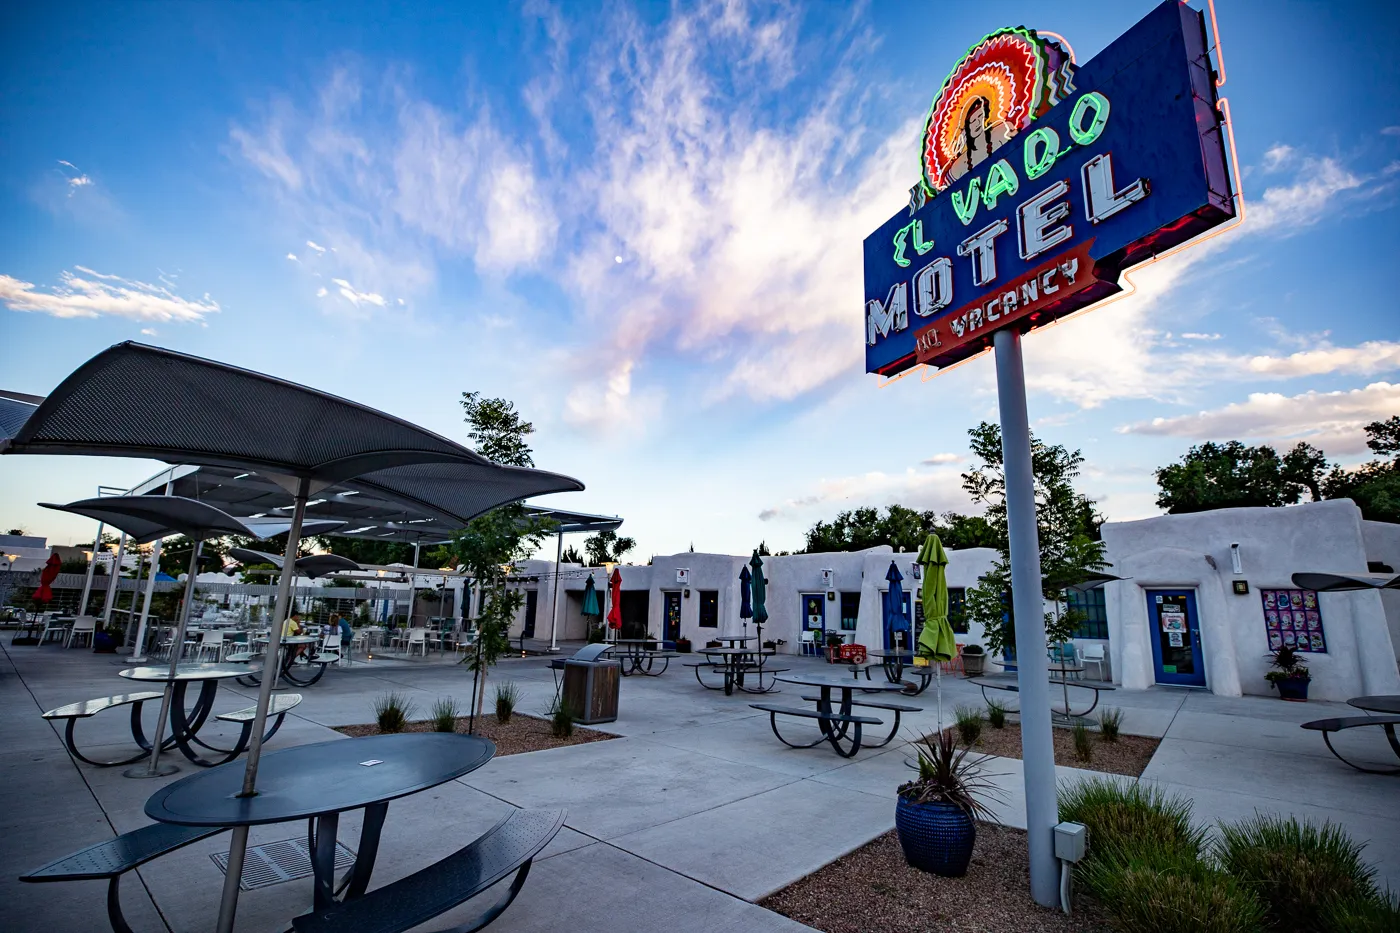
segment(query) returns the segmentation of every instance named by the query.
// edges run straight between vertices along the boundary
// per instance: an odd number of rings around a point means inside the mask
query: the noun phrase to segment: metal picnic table
[[[119,676],[136,682],[173,683],[169,713],[170,734],[162,744],[168,748],[171,741],[190,762],[208,767],[213,763],[202,758],[193,745],[227,756],[235,751],[212,746],[198,738],[198,733],[209,718],[220,681],[248,675],[250,665],[238,663],[203,663],[178,665],[173,679],[167,666],[141,666],[120,671]],[[200,684],[200,691],[192,708],[186,709],[187,687],[193,683]],[[140,722],[133,718],[133,736],[143,748],[149,749],[150,745],[139,732]]]
[[[854,714],[853,709],[859,707],[892,710],[896,715],[894,727],[883,741],[867,746],[875,748],[885,746],[894,736],[899,726],[899,713],[918,709],[914,707],[854,700],[854,690],[893,692],[902,691],[904,685],[871,683],[863,686],[852,680],[830,675],[787,674],[774,677],[776,681],[818,688],[820,693],[814,698],[815,710],[759,704],[750,704],[754,708],[769,712],[772,731],[785,745],[794,748],[811,748],[825,741],[842,757],[853,757],[862,745],[862,725],[883,725],[882,719]],[[776,716],[780,714],[817,720],[820,733],[818,738],[805,744],[791,742],[778,731]],[[832,690],[840,690],[839,704],[833,706]]]

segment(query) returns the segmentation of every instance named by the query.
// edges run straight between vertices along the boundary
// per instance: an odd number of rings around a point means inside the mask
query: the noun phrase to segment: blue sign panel
[[[925,136],[925,180],[913,191],[910,202],[864,241],[866,370],[890,376],[921,362],[939,369],[984,351],[998,328],[1036,328],[1117,292],[1122,271],[1235,216],[1202,14],[1172,0],[1167,0],[1083,67],[1026,65],[1027,89],[995,85],[996,77],[1037,41],[1051,50],[1059,48],[1023,29],[992,35],[973,51],[988,49],[996,67],[970,68],[966,57],[935,104]],[[947,103],[956,77],[963,104]],[[930,197],[931,178],[949,183]],[[1023,113],[1021,125],[997,117]],[[1034,103],[1049,108],[1035,116]]]

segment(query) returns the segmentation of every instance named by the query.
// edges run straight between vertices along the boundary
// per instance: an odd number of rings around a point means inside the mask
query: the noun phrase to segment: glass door
[[[682,593],[675,591],[669,591],[664,593],[664,625],[663,640],[670,643],[672,647],[680,637],[681,601]]]
[[[803,594],[802,599],[804,613],[802,623],[803,631],[813,633],[809,641],[805,635],[802,641],[802,654],[822,656],[825,650],[825,594]]]
[[[1194,591],[1188,590],[1147,590],[1146,594],[1150,630],[1157,684],[1205,687],[1206,683],[1198,616]]]

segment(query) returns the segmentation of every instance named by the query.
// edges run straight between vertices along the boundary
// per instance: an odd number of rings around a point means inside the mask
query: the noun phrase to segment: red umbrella
[[[54,596],[50,586],[56,579],[60,572],[62,561],[57,552],[52,552],[40,574],[40,585],[34,593],[32,599],[36,602],[47,604]]]
[[[610,627],[614,629],[620,629],[622,625],[620,606],[621,589],[622,581],[620,570],[615,568],[609,580],[609,593],[611,605],[607,615],[607,620]]]

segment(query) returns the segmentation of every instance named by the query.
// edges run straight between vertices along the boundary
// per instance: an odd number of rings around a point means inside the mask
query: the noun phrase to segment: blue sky
[[[910,377],[882,389],[862,371],[861,239],[904,204],[918,172],[917,136],[930,99],[960,52],[992,28],[1021,24],[1060,33],[1084,62],[1155,5],[1118,3],[643,4],[32,4],[0,13],[0,387],[43,394],[101,347],[133,338],[266,371],[365,402],[465,441],[457,398],[464,389],[512,398],[534,423],[537,464],[582,478],[589,489],[557,500],[568,507],[624,515],[639,554],[797,547],[811,522],[861,504],[965,509],[966,428],[997,415],[990,358],[923,382]],[[1031,418],[1042,438],[1085,450],[1084,488],[1112,520],[1155,514],[1152,470],[1207,438],[1315,444],[1346,464],[1364,458],[1361,424],[1400,411],[1400,301],[1394,279],[1400,151],[1400,66],[1386,41],[1400,22],[1396,5],[1226,1],[1218,10],[1248,218],[1238,230],[1137,273],[1135,295],[1026,339]],[[140,461],[0,458],[0,521],[69,542],[91,529],[34,506],[140,480],[156,467]]]

